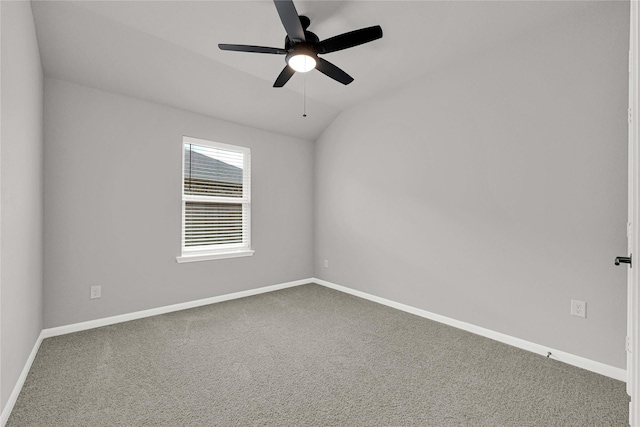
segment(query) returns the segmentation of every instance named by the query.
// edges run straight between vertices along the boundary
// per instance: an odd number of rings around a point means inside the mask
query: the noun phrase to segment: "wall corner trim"
[[[6,424],[21,391],[42,342],[44,338],[44,331],[41,331],[26,362],[20,375],[11,393],[7,402],[0,415],[0,426],[4,427]]]
[[[466,331],[528,351],[544,356],[551,352],[550,358],[596,373],[621,381],[626,382],[627,376],[626,370],[569,353],[565,352],[488,329],[420,309],[333,283],[313,277],[312,282],[320,285],[378,303],[403,311]]]

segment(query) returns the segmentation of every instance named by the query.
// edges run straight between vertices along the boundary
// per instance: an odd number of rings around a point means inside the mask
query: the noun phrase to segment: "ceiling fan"
[[[318,56],[356,46],[381,38],[383,34],[380,26],[373,26],[349,32],[320,41],[317,35],[307,30],[310,24],[310,19],[305,16],[299,16],[292,0],[274,0],[275,5],[281,21],[286,31],[285,43],[284,48],[278,48],[248,45],[226,44],[219,44],[218,47],[223,50],[284,55],[287,64],[275,81],[273,87],[283,87],[295,72],[306,72],[316,69],[331,78],[345,85],[351,83],[354,79],[340,68]]]

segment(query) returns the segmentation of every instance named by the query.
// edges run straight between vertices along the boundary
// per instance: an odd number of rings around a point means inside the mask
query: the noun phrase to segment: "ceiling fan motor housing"
[[[300,44],[308,44],[314,46],[320,42],[319,38],[315,33],[308,31],[305,30],[304,33],[306,41],[304,42],[292,43],[288,35],[286,36],[285,37],[285,48],[286,50],[290,50],[291,48]]]
[[[286,56],[287,63],[291,57],[299,55],[304,55],[309,56],[313,58],[317,61],[318,59],[317,54],[317,50],[311,45],[307,43],[299,43],[288,49],[288,53]]]

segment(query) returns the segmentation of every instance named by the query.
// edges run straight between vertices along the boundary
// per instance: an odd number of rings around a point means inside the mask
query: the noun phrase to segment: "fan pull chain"
[[[307,117],[306,112],[306,80],[307,82],[306,75],[304,77],[304,83],[303,102],[303,117]]]

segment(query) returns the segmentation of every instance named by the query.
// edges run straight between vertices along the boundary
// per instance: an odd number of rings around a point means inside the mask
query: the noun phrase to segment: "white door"
[[[616,261],[629,261],[628,267],[628,311],[627,354],[627,392],[631,396],[629,420],[632,427],[640,427],[640,319],[638,313],[640,306],[640,290],[638,286],[638,277],[640,254],[638,239],[640,200],[638,179],[640,178],[639,145],[638,141],[640,120],[639,119],[639,91],[638,62],[640,58],[638,50],[640,41],[638,32],[639,12],[638,0],[631,0],[629,71],[629,149],[628,224],[627,228],[628,244],[628,255]]]

